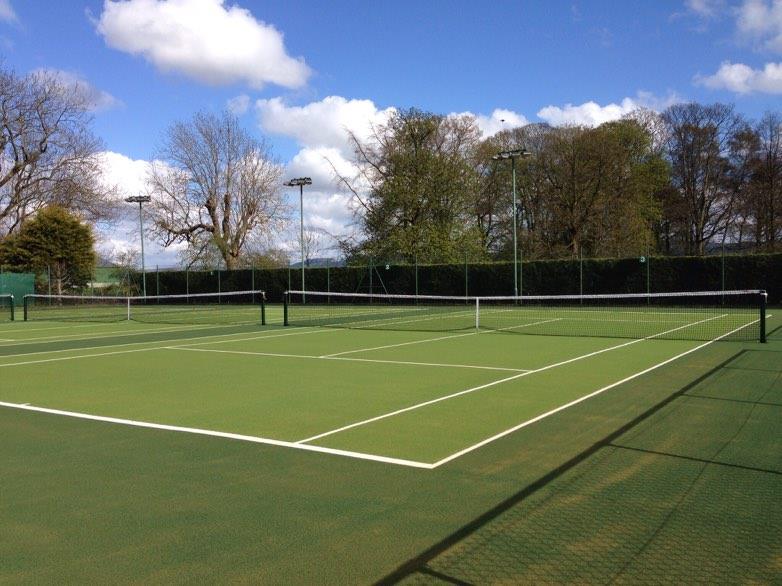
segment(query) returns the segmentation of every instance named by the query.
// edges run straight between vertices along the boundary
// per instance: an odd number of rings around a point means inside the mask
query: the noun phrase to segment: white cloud
[[[97,112],[108,110],[122,106],[122,102],[109,93],[95,87],[78,75],[74,73],[62,70],[54,69],[38,69],[32,72],[54,77],[63,85],[70,88],[84,99],[90,111]]]
[[[550,105],[538,111],[537,116],[546,122],[554,126],[567,125],[598,126],[604,123],[620,119],[627,114],[639,108],[647,108],[658,111],[682,100],[676,93],[669,93],[665,98],[659,98],[648,92],[640,91],[635,98],[626,97],[619,103],[612,103],[602,106],[592,100],[579,105],[567,104],[562,107]]]
[[[97,31],[102,35],[108,46],[135,55],[140,55],[164,72],[177,72],[209,85],[225,85],[242,82],[258,89],[269,83],[290,88],[303,87],[311,71],[302,58],[293,58],[287,54],[282,34],[273,26],[256,19],[249,10],[233,5],[226,5],[225,0],[105,0],[102,13],[96,24]]]
[[[740,35],[749,40],[756,43],[762,48],[775,52],[782,53],[782,0],[746,0],[737,11],[737,27]]]
[[[238,116],[244,114],[248,111],[250,104],[250,98],[247,94],[242,94],[227,100],[227,107],[230,112]]]
[[[11,22],[17,22],[17,16],[11,4],[10,0],[0,0],[0,21]]]
[[[339,96],[329,96],[318,102],[313,102],[304,106],[288,106],[281,98],[263,99],[256,102],[261,127],[267,132],[293,137],[303,146],[336,148],[347,157],[351,152],[347,132],[351,131],[363,140],[370,134],[371,126],[384,123],[395,110],[391,107],[381,110],[370,100],[347,99]]]
[[[116,152],[106,151],[100,154],[103,181],[106,186],[116,186],[118,198],[122,199],[144,193],[146,176],[150,167],[150,162],[145,160],[135,160]]]
[[[740,63],[732,63],[727,61],[722,63],[717,72],[710,76],[696,76],[695,83],[714,89],[724,89],[741,94],[757,93],[782,94],[782,63],[767,63],[763,69],[754,69],[747,65]]]
[[[489,116],[482,114],[474,114],[470,112],[456,113],[450,114],[450,116],[470,115],[475,117],[476,123],[484,138],[490,137],[505,129],[510,129],[528,124],[528,120],[523,115],[507,109],[495,109]]]
[[[725,0],[686,0],[685,5],[688,11],[696,15],[701,18],[708,19],[714,18],[724,10],[725,6]]]
[[[333,235],[343,235],[351,231],[351,225],[354,219],[354,211],[357,203],[350,192],[335,179],[334,171],[343,176],[352,177],[357,169],[349,160],[345,159],[339,149],[331,147],[307,148],[301,150],[288,164],[286,171],[289,177],[310,176],[313,184],[304,190],[305,224]],[[299,207],[298,192],[291,191],[289,197],[297,217]]]
[[[602,106],[591,100],[580,105],[567,104],[563,107],[553,106],[547,106],[538,111],[537,116],[555,127],[568,124],[590,126],[597,126],[606,122],[619,119],[639,107],[638,103],[630,98],[624,98],[620,104],[613,103]]]

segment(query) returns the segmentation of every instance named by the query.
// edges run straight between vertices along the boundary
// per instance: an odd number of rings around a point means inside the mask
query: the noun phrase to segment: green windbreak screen
[[[14,295],[16,306],[21,306],[24,296],[30,294],[34,294],[35,276],[33,273],[22,273],[0,272],[0,295]]]

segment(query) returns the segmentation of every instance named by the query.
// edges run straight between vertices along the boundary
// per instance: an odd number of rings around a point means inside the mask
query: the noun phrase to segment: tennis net
[[[234,325],[255,323],[265,325],[265,295],[263,291],[242,291],[236,292],[136,297],[112,296],[25,295],[24,300],[24,321],[48,320],[59,321],[112,322],[129,320],[146,323],[193,324],[217,324]]]
[[[10,294],[0,294],[0,320],[14,320],[14,296]]]
[[[658,293],[644,294],[483,297],[430,296],[288,291],[285,296],[284,325],[423,331],[486,330],[511,333],[572,336],[698,340],[728,339],[765,341],[765,292],[758,290]]]

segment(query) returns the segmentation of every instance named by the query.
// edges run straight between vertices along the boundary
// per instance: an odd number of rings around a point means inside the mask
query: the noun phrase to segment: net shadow
[[[758,528],[751,525],[758,516],[756,510],[742,511],[744,494],[757,490],[759,505],[771,507],[782,491],[779,467],[734,463],[729,452],[725,458],[710,457],[732,443],[756,409],[776,410],[776,405],[765,405],[763,400],[724,402],[746,410],[746,419],[729,438],[723,436],[705,448],[709,456],[643,447],[643,431],[648,434],[650,426],[641,424],[652,418],[665,420],[674,402],[700,401],[703,397],[687,394],[751,351],[740,350],[547,474],[528,485],[384,577],[378,584],[558,582],[631,581],[645,576],[637,573],[639,564],[658,564],[663,578],[687,566],[686,555],[698,556],[701,552],[689,553],[686,545],[674,554],[662,554],[656,549],[658,533],[664,533],[666,540],[685,545],[688,526],[680,520],[691,510],[706,507],[706,516],[719,514],[708,507],[735,506],[739,518],[727,517],[726,523],[749,524],[744,534]],[[735,570],[741,574],[759,552],[748,551],[736,554],[732,568],[717,567],[712,556],[700,564],[701,578],[711,575],[717,580]],[[726,496],[707,500],[702,494],[704,483]],[[665,449],[667,439],[657,431],[651,434]],[[782,515],[766,521],[772,528],[782,524]],[[621,478],[614,486],[606,488],[605,477]],[[713,542],[713,552],[726,546],[710,536]],[[579,466],[590,460],[599,472]],[[552,503],[561,501],[567,503],[558,510]],[[625,506],[637,508],[638,513],[629,513]],[[632,475],[642,464],[644,473]],[[758,569],[760,579],[770,575]],[[585,534],[594,540],[585,542]]]

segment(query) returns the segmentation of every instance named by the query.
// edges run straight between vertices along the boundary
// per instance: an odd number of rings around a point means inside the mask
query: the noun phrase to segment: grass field
[[[550,581],[607,582],[663,579],[774,582],[782,577],[782,437],[782,339],[777,316],[768,318],[769,342],[709,342],[679,339],[528,335],[492,330],[418,331],[281,326],[281,308],[267,307],[268,326],[73,321],[0,322],[0,417],[4,463],[0,470],[0,582],[99,581],[207,581],[364,583],[382,580],[420,583]]]

